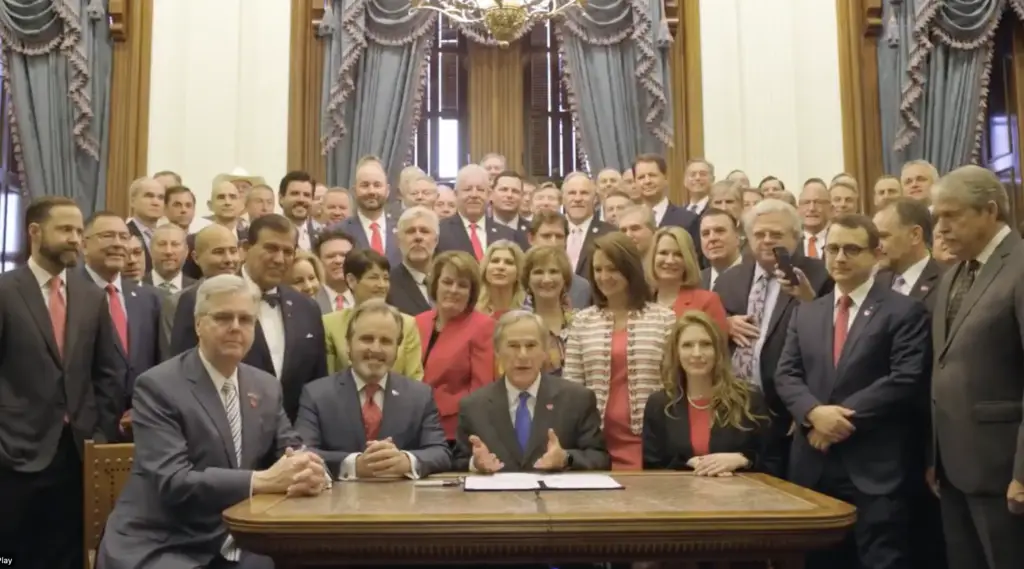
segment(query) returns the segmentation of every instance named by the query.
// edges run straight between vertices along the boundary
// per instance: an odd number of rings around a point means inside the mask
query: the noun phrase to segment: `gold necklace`
[[[698,410],[708,410],[711,406],[711,401],[705,405],[700,405],[696,404],[692,398],[688,394],[686,397],[688,402],[690,406]]]

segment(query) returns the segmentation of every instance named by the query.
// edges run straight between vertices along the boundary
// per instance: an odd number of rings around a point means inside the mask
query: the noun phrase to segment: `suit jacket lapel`
[[[242,424],[242,446],[241,455],[243,464],[241,468],[253,466],[260,457],[260,442],[262,427],[262,421],[260,411],[260,405],[262,401],[261,394],[256,390],[255,385],[240,369],[238,375],[239,388],[238,399]]]
[[[95,286],[91,280],[87,282],[73,271],[68,269],[67,274],[66,294],[66,319],[64,349],[63,353],[65,360],[69,359],[74,349],[76,341],[80,334],[74,332],[85,328],[83,320],[84,300],[78,300],[85,286]],[[115,343],[119,344],[116,338]]]
[[[1012,237],[1008,235],[996,249],[987,261],[981,268],[973,284],[964,297],[955,319],[951,325],[948,335],[947,341],[953,337],[972,308],[977,302],[1002,269],[1004,264],[1004,258],[1012,249],[1008,246]]]
[[[379,438],[396,437],[403,432],[403,428],[407,423],[406,418],[410,415],[405,403],[406,399],[401,396],[400,383],[391,376],[388,380],[386,389],[383,390],[383,411],[379,434]],[[395,439],[395,444],[400,446],[403,442]]]
[[[843,366],[851,357],[865,329],[878,311],[884,297],[881,293],[886,284],[882,282],[875,282],[865,298],[863,306],[857,307],[856,317],[852,312],[850,316],[854,318],[853,323],[848,332],[836,372],[838,380],[842,378]]]
[[[302,331],[299,320],[293,316],[294,306],[291,296],[291,290],[283,287],[278,287],[281,292],[281,299],[280,308],[282,312],[285,346],[284,355],[282,359],[282,370],[278,370],[279,372],[278,376],[282,379],[287,375],[284,371],[289,369],[292,362],[293,357],[301,357],[304,355],[297,352],[296,347],[299,346],[303,339],[301,337]]]
[[[541,376],[531,426],[531,431],[524,459],[529,460],[535,456],[539,458],[546,450],[549,429],[554,428],[557,417],[555,405],[558,397],[558,390],[556,386],[546,380]],[[523,467],[532,467],[532,463]]]
[[[243,360],[244,362],[254,366],[273,375],[279,375],[278,370],[274,369],[273,361],[269,349],[261,324],[257,319],[255,330],[253,344]]]
[[[126,361],[130,362],[130,347],[143,340],[138,337],[141,327],[133,324],[137,324],[143,321],[145,317],[143,313],[142,299],[138,295],[137,290],[138,286],[126,279],[122,279],[122,294],[124,298],[127,320],[129,344],[129,350],[127,354],[122,348],[122,352]],[[121,342],[117,342],[119,346]]]
[[[424,296],[414,278],[405,265],[401,263],[399,272],[400,280],[397,284],[402,291],[412,300],[418,309],[425,311],[430,309],[429,301]]]
[[[39,285],[28,265],[18,269],[17,277],[19,293],[43,336],[52,358],[63,367],[58,349],[52,324],[46,302],[42,296],[45,292]]]
[[[362,415],[359,393],[353,376],[350,370],[340,374],[337,387],[340,393],[338,415],[342,421],[348,423],[348,431],[352,433],[354,448],[365,450],[367,443]]]
[[[489,397],[490,421],[496,432],[500,442],[508,451],[516,464],[523,465],[524,457],[516,437],[509,410],[508,394],[504,378],[498,378],[498,384]]]
[[[482,244],[484,251],[493,243],[499,239],[498,232],[498,224],[492,217],[485,216],[483,219],[483,227],[480,229],[485,229],[484,243]],[[472,251],[472,246],[469,250]]]
[[[829,393],[836,382],[837,372],[837,368],[833,365],[834,357],[834,349],[835,329],[833,320],[836,301],[835,293],[833,292],[827,295],[829,302],[820,306],[821,313],[817,316],[822,325],[821,332],[825,342],[825,348],[829,358],[826,366],[824,366],[826,371],[825,384],[821,386],[825,393]],[[819,391],[814,389],[812,384],[812,391]],[[812,379],[808,383],[816,381]]]
[[[951,288],[953,280],[956,276],[958,270],[948,270],[940,281],[937,300],[935,308],[935,313],[933,317],[933,328],[934,334],[933,345],[948,346],[949,334],[949,329],[946,316],[948,304],[950,299]]]
[[[779,325],[783,315],[791,302],[797,302],[794,298],[782,290],[780,285],[774,308],[769,320],[769,324],[766,330],[766,336],[771,336]]]
[[[186,375],[193,383],[192,391],[194,396],[205,411],[215,426],[220,436],[224,452],[232,468],[238,468],[233,441],[225,407],[220,395],[217,391],[212,379],[203,366],[198,353],[198,348],[194,348],[185,358],[184,362]],[[243,394],[239,393],[239,404],[241,407]],[[243,421],[243,440],[244,438],[245,426]]]
[[[473,249],[466,225],[464,224],[461,216],[457,214],[445,220],[449,223],[453,237],[457,242],[455,248],[473,254]]]
[[[935,281],[942,275],[937,262],[933,259],[929,259],[925,266],[923,271],[911,291],[911,296],[920,300],[924,300],[934,289],[936,285]]]
[[[357,214],[355,214],[346,220],[348,233],[349,232],[362,248],[370,248],[369,239],[365,232],[362,224]]]

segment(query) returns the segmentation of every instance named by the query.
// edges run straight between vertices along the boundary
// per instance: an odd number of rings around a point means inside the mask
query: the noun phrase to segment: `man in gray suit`
[[[134,390],[133,423],[136,446],[132,472],[107,523],[97,558],[98,569],[158,569],[233,568],[246,569],[274,567],[270,559],[239,550],[220,517],[225,509],[256,494],[316,495],[329,484],[321,459],[312,453],[294,448],[300,444],[282,408],[282,394],[279,381],[271,375],[240,362],[254,340],[259,300],[240,276],[222,275],[207,279],[198,288],[195,309],[198,345],[139,376]]]
[[[224,274],[234,274],[238,272],[241,258],[238,239],[236,233],[217,223],[204,228],[195,235],[195,243],[194,260],[204,275],[213,276]],[[161,303],[160,350],[166,357],[170,356],[170,340],[177,307],[184,291],[193,288],[194,284],[164,298]]]
[[[601,430],[601,421],[594,393],[587,388],[541,372],[542,367],[548,360],[548,331],[539,315],[516,309],[499,318],[494,335],[495,351],[505,374],[503,378],[472,393],[460,402],[454,467],[458,469],[485,473],[504,472],[584,470],[606,470],[610,468],[610,459]]]
[[[1021,419],[1024,390],[1024,243],[1007,224],[1010,217],[1008,197],[1001,180],[988,170],[977,166],[964,166],[943,177],[932,190],[936,231],[959,262],[946,273],[939,285],[933,328],[935,360],[932,379],[932,406],[936,449],[931,479],[937,479],[950,569],[1019,569],[1024,566],[1024,426]]]
[[[430,386],[390,371],[395,361],[403,333],[417,333],[416,330],[404,330],[401,312],[378,299],[364,301],[354,309],[346,335],[351,367],[308,384],[303,388],[295,427],[303,441],[321,455],[334,477],[342,479],[388,477],[418,478],[451,469],[451,456]]]

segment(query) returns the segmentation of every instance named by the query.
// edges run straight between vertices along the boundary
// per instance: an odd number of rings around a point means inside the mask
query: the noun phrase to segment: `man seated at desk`
[[[608,470],[610,461],[601,429],[601,422],[594,393],[587,388],[540,371],[548,359],[549,333],[542,319],[530,312],[515,309],[499,318],[494,334],[495,352],[504,372],[504,378],[475,391],[460,402],[455,464],[456,469],[485,473],[502,472],[581,470]]]
[[[370,299],[353,308],[345,336],[351,367],[307,384],[302,393],[295,427],[304,442],[321,455],[334,476],[341,479],[392,477],[418,478],[451,469],[451,456],[430,386],[391,371],[404,333],[417,334],[417,329],[403,330],[403,316],[381,299]]]
[[[256,494],[317,495],[328,486],[322,460],[315,454],[298,449],[298,440],[283,410],[280,382],[270,374],[240,362],[253,343],[260,299],[240,276],[222,275],[207,279],[198,287],[194,314],[199,345],[139,375],[133,391],[133,424],[135,451],[131,474],[108,520],[97,556],[97,569],[261,569],[274,567],[271,559],[238,549],[221,518],[224,510]]]

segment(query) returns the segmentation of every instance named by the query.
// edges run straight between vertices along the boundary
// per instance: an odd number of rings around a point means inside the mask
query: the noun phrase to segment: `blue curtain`
[[[108,138],[107,130],[112,53],[106,2],[98,0],[0,0],[0,35],[3,39],[5,61],[21,152],[20,157],[30,196],[56,195],[75,198],[86,215],[105,206],[105,173]]]
[[[565,67],[564,71],[578,132],[592,172],[611,167],[620,170],[630,164],[637,154],[648,152],[663,153],[666,146],[672,147],[673,127],[671,96],[666,79],[669,75],[667,49],[671,41],[661,2],[633,0],[591,0],[580,10],[570,10],[559,27],[560,41]]]
[[[883,8],[885,31],[878,44],[879,88],[884,164],[886,172],[897,174],[905,161],[923,159],[933,163],[941,174],[978,159],[986,109],[985,104],[992,64],[993,50],[992,38],[1008,4],[1024,17],[1024,0],[887,0]]]
[[[323,146],[325,150],[328,184],[350,187],[358,160],[365,155],[375,155],[385,164],[390,179],[397,179],[410,150],[410,142],[419,112],[426,61],[437,16],[436,12],[426,10],[410,13],[411,3],[407,0],[331,0],[327,6],[320,32],[329,39],[324,65],[323,104]]]

